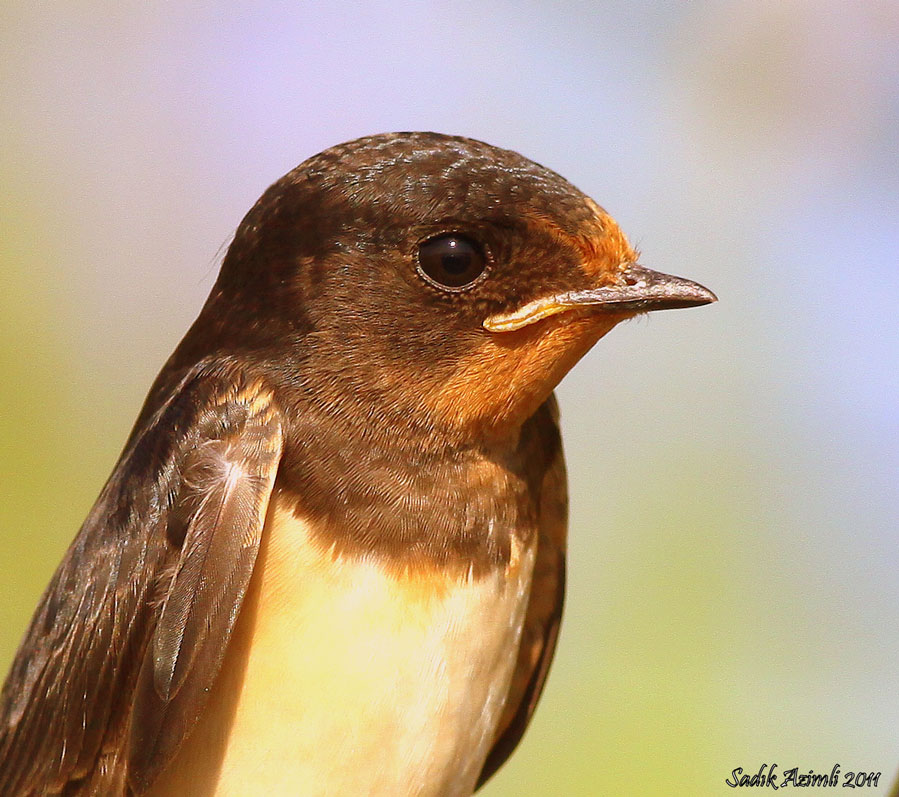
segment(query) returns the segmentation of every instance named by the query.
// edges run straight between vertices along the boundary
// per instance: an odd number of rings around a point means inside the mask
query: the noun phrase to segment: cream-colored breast
[[[268,513],[264,539],[253,582],[207,710],[180,753],[152,791],[154,795],[302,796],[427,795],[452,797],[471,794],[493,739],[515,662],[534,564],[534,546],[515,550],[509,568],[474,579],[449,579],[442,573],[397,577],[376,561],[334,557],[311,539],[309,526],[274,497]]]

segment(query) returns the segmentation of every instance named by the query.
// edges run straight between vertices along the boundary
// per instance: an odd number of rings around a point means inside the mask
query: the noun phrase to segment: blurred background
[[[522,745],[483,795],[712,795],[732,793],[724,782],[735,767],[881,771],[879,794],[899,770],[899,266],[899,5],[893,2],[570,2],[170,3],[7,3],[0,10],[0,204],[0,670],[5,672],[38,597],[109,473],[155,373],[199,311],[234,227],[267,185],[307,157],[336,142],[387,130],[426,129],[466,135],[519,151],[567,177],[612,212],[652,268],[694,278],[718,292],[720,304],[687,312],[659,313],[616,329],[573,371],[559,390],[571,480],[570,582],[563,636],[542,704]]]

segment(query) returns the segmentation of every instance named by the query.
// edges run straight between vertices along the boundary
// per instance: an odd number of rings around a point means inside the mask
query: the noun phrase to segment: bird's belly
[[[494,737],[515,662],[530,585],[536,544],[515,551],[510,567],[473,579],[450,579],[442,573],[393,576],[379,562],[335,557],[311,541],[308,526],[276,503],[269,511],[263,551],[222,672],[199,724],[152,792],[156,795],[441,795],[470,795]]]

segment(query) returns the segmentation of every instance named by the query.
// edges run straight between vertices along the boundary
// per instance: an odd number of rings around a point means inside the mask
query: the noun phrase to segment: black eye
[[[433,237],[420,244],[418,252],[419,270],[428,280],[439,287],[453,289],[465,287],[475,281],[484,271],[487,265],[487,261],[483,248],[474,240],[459,233],[450,233]]]

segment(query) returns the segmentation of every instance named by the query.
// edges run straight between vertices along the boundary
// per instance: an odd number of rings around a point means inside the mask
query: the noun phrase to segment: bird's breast
[[[470,795],[494,737],[515,662],[534,564],[536,534],[526,535],[527,544],[514,543],[510,564],[478,576],[450,575],[438,569],[397,572],[375,557],[341,555],[323,546],[310,524],[275,494],[270,505],[260,558],[221,673],[200,722],[154,790],[154,795]]]

